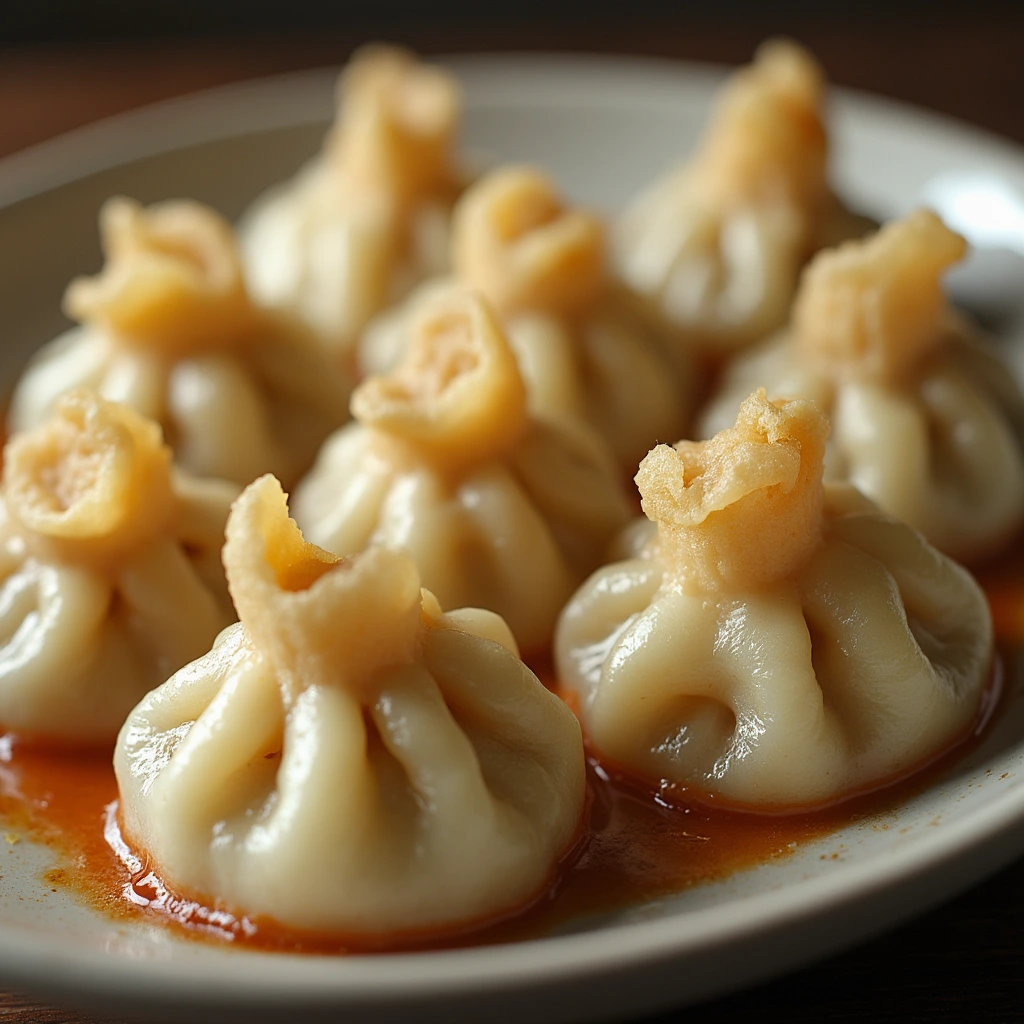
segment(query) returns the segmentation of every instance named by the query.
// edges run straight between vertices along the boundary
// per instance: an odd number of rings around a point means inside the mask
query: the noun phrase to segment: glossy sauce
[[[973,571],[988,596],[997,638],[1005,647],[1016,650],[1024,649],[1024,538],[1019,538],[1013,547],[1001,556],[990,560]]]
[[[195,939],[239,944],[277,952],[335,954],[390,949],[454,947],[521,940],[546,935],[584,916],[650,901],[795,852],[804,844],[864,818],[893,808],[930,784],[980,738],[993,715],[1001,693],[1001,674],[996,672],[972,735],[928,766],[887,787],[816,811],[785,815],[732,811],[696,800],[683,791],[652,791],[651,786],[613,775],[592,760],[588,767],[589,802],[583,837],[560,866],[552,885],[533,906],[508,918],[446,935],[389,936],[386,943],[296,932],[266,920],[252,919],[169,892],[146,863],[123,843],[117,822],[117,790],[109,755],[74,753],[42,748],[9,735],[0,737],[0,811],[9,844],[24,835],[53,848],[61,864],[46,874],[47,883],[72,889],[77,897],[115,919],[144,918]]]
[[[386,950],[442,948],[499,943],[540,937],[583,917],[648,902],[794,853],[803,845],[861,820],[893,809],[938,779],[983,738],[1004,693],[999,664],[969,735],[929,763],[888,784],[821,809],[797,813],[754,813],[727,809],[678,788],[657,789],[604,768],[592,758],[588,764],[588,804],[581,839],[560,863],[551,884],[532,906],[500,920],[444,935],[391,936],[379,943],[298,932],[270,921],[245,917],[169,891],[145,861],[126,846],[120,833],[111,753],[60,750],[0,733],[0,850],[26,839],[51,847],[59,864],[45,873],[46,883],[72,891],[80,900],[116,920],[137,920],[140,916],[190,938],[278,952],[333,955]],[[1024,644],[1024,539],[1019,537],[1011,551],[975,571],[989,598],[1003,662],[1016,661]],[[549,661],[532,666],[550,686],[554,675]]]
[[[391,936],[379,943],[297,932],[262,919],[252,919],[169,892],[147,865],[123,843],[117,822],[117,789],[109,751],[101,753],[61,750],[0,733],[0,851],[26,838],[51,847],[59,863],[44,876],[48,885],[70,889],[77,898],[114,919],[131,920],[141,916],[187,937],[220,943],[231,942],[265,950],[334,955],[365,951],[468,946],[530,939],[548,934],[584,916],[648,902],[796,852],[803,845],[863,819],[892,810],[943,775],[982,738],[1004,694],[999,664],[970,735],[927,765],[890,784],[821,809],[798,813],[753,813],[728,809],[678,789],[657,789],[606,769],[591,759],[588,768],[588,804],[582,838],[560,865],[550,886],[532,906],[509,917],[446,935]],[[1010,553],[976,572],[990,599],[1003,663],[1016,660],[1024,642],[1024,542],[1019,541]],[[547,683],[554,679],[549,661],[532,666]]]

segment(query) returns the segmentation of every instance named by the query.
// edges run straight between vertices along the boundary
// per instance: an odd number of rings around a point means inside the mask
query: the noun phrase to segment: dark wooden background
[[[951,6],[902,2],[828,5],[725,4],[726,15],[710,16],[697,4],[667,19],[643,0],[635,3],[552,6],[544,15],[528,16],[504,4],[488,19],[458,13],[428,18],[420,7],[390,21],[368,19],[364,10],[346,26],[344,16],[267,38],[275,5],[252,3],[250,22],[211,21],[202,37],[189,37],[189,16],[200,10],[194,2],[169,5],[177,20],[162,26],[157,16],[165,5],[149,5],[150,20],[118,21],[123,4],[78,4],[79,17],[51,26],[40,13],[48,4],[18,5],[24,19],[0,26],[0,90],[0,156],[71,128],[137,105],[239,79],[341,61],[353,46],[375,35],[408,42],[424,52],[525,49],[605,51],[740,63],[765,35],[783,30],[813,47],[833,81],[914,102],[974,122],[1024,143],[1024,5],[977,2]],[[667,1014],[644,1024],[694,1020],[707,1024],[750,1019],[801,1022],[891,1021],[994,1022],[1024,1021],[1024,860],[969,894],[882,938],[789,977],[696,1009]],[[0,993],[0,1021],[86,1024],[100,1019],[46,1006],[20,994]]]

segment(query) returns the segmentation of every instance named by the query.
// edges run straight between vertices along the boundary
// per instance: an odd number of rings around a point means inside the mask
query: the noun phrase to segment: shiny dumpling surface
[[[229,505],[238,490],[224,481],[199,481],[173,469],[158,427],[131,411],[82,392],[61,398],[52,417],[32,431],[14,436],[6,445],[0,499],[0,726],[28,736],[90,744],[112,743],[128,712],[141,696],[205,650],[234,616],[218,558]]]
[[[941,286],[942,274],[963,256],[966,244],[932,213],[921,209],[866,239],[821,252],[808,267],[798,294],[791,326],[764,346],[738,357],[725,373],[720,389],[702,415],[698,431],[705,437],[728,425],[751,388],[764,386],[772,397],[806,397],[816,400],[832,419],[825,470],[828,478],[849,481],[886,511],[916,527],[938,548],[963,561],[976,561],[999,550],[1024,524],[1024,398],[1009,372],[949,307]]]
[[[164,883],[250,915],[266,916],[294,928],[372,936],[464,926],[517,908],[538,894],[577,835],[584,803],[584,760],[579,726],[571,713],[521,662],[507,626],[494,614],[472,609],[445,614],[421,582],[409,555],[376,547],[342,560],[305,542],[288,516],[285,496],[273,477],[255,481],[236,503],[228,527],[224,559],[241,622],[222,633],[212,650],[141,701],[121,732],[115,756],[123,832],[130,845],[145,850]]]
[[[64,297],[65,312],[81,324],[42,348],[23,374],[12,399],[9,424],[16,431],[43,421],[61,394],[76,387],[90,388],[107,399],[122,402],[159,423],[181,467],[197,475],[232,480],[243,485],[262,472],[273,471],[291,484],[308,467],[323,437],[346,420],[352,376],[325,351],[313,332],[291,316],[267,310],[255,302],[246,289],[231,227],[211,209],[190,201],[171,201],[146,208],[117,197],[106,202],[99,217],[107,263],[99,276],[73,280]]]
[[[372,316],[399,299],[420,280],[444,271],[448,263],[448,234],[452,203],[462,186],[462,175],[455,165],[454,148],[461,115],[461,91],[453,75],[441,68],[420,62],[412,54],[398,48],[375,45],[358,50],[339,79],[337,119],[320,154],[292,180],[273,189],[257,201],[243,219],[241,234],[247,275],[253,291],[263,302],[295,311],[316,328],[337,355],[350,358],[361,331]]]
[[[745,401],[735,425],[705,442],[658,447],[645,460],[637,477],[649,526],[632,532],[633,557],[600,569],[578,590],[561,617],[556,638],[556,663],[562,685],[576,695],[585,732],[599,757],[647,778],[667,780],[741,806],[791,809],[825,803],[908,772],[964,736],[975,720],[993,662],[992,626],[985,597],[969,574],[929,545],[915,530],[879,512],[848,485],[822,485],[822,459],[828,422],[807,400],[768,402],[762,390]]]
[[[313,542],[345,556],[377,543],[410,551],[425,583],[445,607],[480,606],[505,617],[523,651],[534,653],[547,647],[559,609],[585,575],[599,564],[609,542],[628,518],[629,504],[610,453],[588,428],[570,417],[548,420],[531,416],[523,382],[511,349],[483,298],[464,290],[448,290],[421,308],[402,361],[388,374],[367,379],[353,394],[354,422],[327,440],[312,471],[295,492],[293,507],[297,522]]]

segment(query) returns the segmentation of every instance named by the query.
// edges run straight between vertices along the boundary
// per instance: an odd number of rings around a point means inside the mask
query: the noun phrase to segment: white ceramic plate
[[[623,912],[573,922],[563,934],[542,940],[474,950],[335,959],[261,954],[176,940],[160,928],[111,924],[42,883],[50,854],[24,842],[0,862],[0,983],[105,1009],[190,1018],[412,1021],[567,1021],[621,1018],[735,989],[847,946],[952,895],[1024,851],[1024,684],[1012,678],[1012,696],[989,739],[949,775],[893,813],[859,822],[774,863]],[[315,151],[331,110],[334,73],[325,71],[244,85],[154,107],[88,128],[0,162],[0,384],[8,386],[32,349],[63,327],[58,301],[70,275],[97,267],[96,212],[103,198],[119,192],[145,200],[194,195],[235,216],[266,186],[285,177]],[[706,67],[588,58],[489,57],[453,60],[469,94],[467,144],[477,152],[545,164],[580,199],[612,209],[693,143],[721,73]],[[1011,207],[1024,192],[1024,152],[973,129],[877,99],[840,93],[835,102],[835,171],[841,192],[866,212],[883,217],[906,210],[926,195],[959,201],[960,223],[982,238],[994,188]],[[1012,257],[984,254],[957,282],[963,296],[993,308],[1022,289],[1001,286],[1021,272]],[[1014,249],[1014,235],[994,239]]]

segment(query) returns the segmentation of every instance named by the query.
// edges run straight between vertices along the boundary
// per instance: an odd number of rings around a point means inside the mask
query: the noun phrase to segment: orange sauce
[[[47,872],[45,880],[53,885],[70,885],[87,897],[89,903],[114,911],[120,902],[119,893],[108,885],[105,867],[110,861],[111,853],[103,835],[105,807],[117,798],[117,787],[113,775],[110,754],[59,750],[25,742],[9,734],[0,736],[0,824],[5,842],[0,844],[0,856],[5,846],[11,848],[24,837],[49,846],[58,854],[58,866]]]
[[[1002,688],[997,674],[971,736],[927,767],[880,790],[852,797],[827,808],[793,814],[752,813],[719,807],[680,791],[655,791],[649,786],[609,772],[591,759],[588,768],[588,808],[583,837],[559,867],[551,886],[531,907],[508,918],[441,935],[388,936],[387,942],[296,932],[271,921],[248,917],[168,891],[154,871],[122,841],[118,825],[117,792],[109,755],[48,750],[10,735],[0,736],[0,815],[9,840],[21,833],[54,849],[60,864],[46,874],[47,883],[71,889],[77,897],[116,920],[143,917],[193,939],[240,944],[268,951],[335,955],[380,950],[444,948],[522,940],[548,934],[578,918],[649,901],[794,853],[803,845],[864,818],[885,813],[934,781],[979,740],[994,712]]]
[[[296,932],[269,921],[233,913],[168,891],[154,872],[124,844],[118,828],[117,791],[109,751],[98,753],[56,749],[0,732],[0,831],[9,845],[24,837],[51,847],[59,863],[44,875],[48,885],[70,889],[78,899],[116,920],[144,918],[197,940],[237,943],[265,950],[333,955],[388,949],[453,947],[523,940],[548,934],[581,917],[654,900],[793,853],[803,845],[863,819],[883,815],[939,779],[982,738],[1003,693],[998,669],[971,734],[927,765],[874,791],[853,795],[829,807],[795,813],[755,813],[729,809],[685,790],[653,787],[604,768],[592,758],[588,765],[588,806],[581,841],[565,857],[549,887],[532,906],[509,917],[446,935],[391,936],[384,942]],[[1009,660],[1024,646],[1024,541],[1019,541],[1010,553],[976,572],[989,597],[999,642]],[[549,686],[555,677],[549,658],[532,666]]]
[[[25,838],[52,848],[59,863],[43,876],[48,885],[69,889],[78,899],[117,921],[144,917],[185,937],[219,943],[236,943],[266,951],[326,955],[484,945],[538,938],[582,917],[652,901],[794,853],[802,846],[864,819],[882,816],[941,778],[983,738],[1005,693],[999,665],[970,733],[951,748],[898,779],[815,810],[787,813],[785,809],[758,813],[732,809],[676,787],[654,788],[588,759],[588,802],[581,839],[557,868],[551,884],[531,906],[499,920],[442,935],[391,936],[382,941],[298,932],[268,920],[253,918],[171,892],[121,837],[117,812],[117,789],[109,752],[63,750],[0,732],[0,850]],[[990,601],[997,641],[1009,662],[1024,648],[1024,538],[1020,536],[1008,552],[974,570]],[[550,657],[531,665],[546,685],[557,691]],[[0,420],[0,469],[6,435]],[[629,490],[639,508],[639,496],[629,479]]]
[[[1024,647],[1024,537],[1018,537],[1014,545],[1000,556],[990,560],[974,570],[974,574],[987,594],[993,618],[997,640],[1016,648]]]

